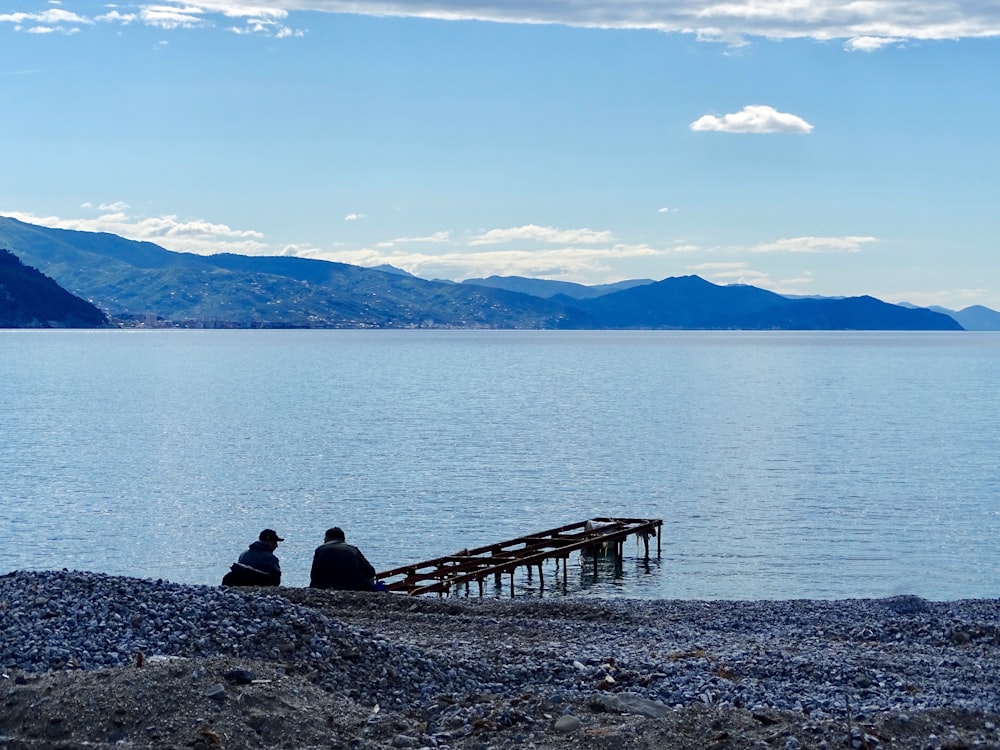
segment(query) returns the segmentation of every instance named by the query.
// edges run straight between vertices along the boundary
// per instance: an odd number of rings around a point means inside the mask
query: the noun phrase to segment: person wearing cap
[[[259,535],[258,540],[249,545],[248,549],[241,554],[237,564],[262,574],[260,582],[255,585],[280,585],[281,575],[279,560],[274,554],[279,542],[285,541],[273,529],[264,529]]]
[[[332,527],[325,532],[324,543],[315,550],[310,574],[310,587],[325,589],[363,591],[376,591],[375,581],[376,571],[358,548],[346,543],[344,531],[338,527]]]

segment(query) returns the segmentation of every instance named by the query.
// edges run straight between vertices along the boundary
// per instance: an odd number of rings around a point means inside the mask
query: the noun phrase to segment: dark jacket
[[[240,555],[238,562],[243,565],[250,567],[268,574],[270,578],[270,585],[280,585],[281,575],[279,560],[274,554],[269,544],[259,540],[252,543],[247,550]]]
[[[364,556],[359,549],[338,539],[324,544],[315,550],[311,571],[310,587],[340,590],[369,591],[374,590],[375,569]]]

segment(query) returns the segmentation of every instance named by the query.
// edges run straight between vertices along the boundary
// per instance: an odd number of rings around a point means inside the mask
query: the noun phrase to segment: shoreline
[[[557,584],[540,589],[527,589],[512,596],[506,583],[481,595],[473,588],[442,595],[428,593],[412,597],[400,592],[380,592],[411,601],[423,601],[440,600],[465,602],[477,600],[499,602],[582,602],[596,604],[603,602],[625,601],[654,604],[665,603],[692,603],[716,605],[755,603],[776,605],[798,602],[821,603],[846,603],[903,600],[918,600],[932,605],[955,604],[966,602],[1000,602],[1000,590],[996,596],[971,595],[948,598],[938,598],[907,592],[882,595],[760,597],[750,598],[728,597],[657,597],[622,594],[608,595],[604,589],[593,594],[584,588],[572,591],[560,590]],[[157,575],[111,573],[96,569],[31,567],[13,569],[0,573],[0,579],[17,575],[78,575],[198,589],[216,589],[221,585],[214,580],[205,582],[192,582],[172,579]],[[284,583],[275,587],[231,587],[231,590],[251,590],[267,593],[313,591],[308,585],[290,585]],[[339,592],[349,596],[353,592]]]

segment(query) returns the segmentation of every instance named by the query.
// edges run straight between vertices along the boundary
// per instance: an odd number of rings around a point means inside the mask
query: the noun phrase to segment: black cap
[[[278,536],[274,530],[270,529],[264,529],[259,536],[259,540],[263,541],[272,542],[280,542],[285,540]]]

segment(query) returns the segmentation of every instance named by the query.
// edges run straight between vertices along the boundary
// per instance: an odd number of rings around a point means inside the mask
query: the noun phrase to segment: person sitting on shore
[[[332,527],[325,532],[324,543],[315,550],[311,570],[310,587],[325,589],[361,591],[376,591],[375,577],[376,571],[358,548],[346,543],[344,531],[338,527]]]
[[[279,542],[285,541],[272,529],[264,529],[259,535],[258,540],[249,545],[248,549],[241,554],[237,562],[232,565],[231,569],[224,577],[222,583],[227,586],[279,586],[281,581],[281,572],[279,560],[274,553]]]

